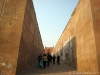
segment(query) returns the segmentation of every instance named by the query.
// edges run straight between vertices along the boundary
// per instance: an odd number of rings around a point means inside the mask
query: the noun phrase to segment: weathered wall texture
[[[99,59],[100,55],[100,0],[94,1],[96,0],[91,0],[91,8],[93,19],[93,25],[94,29],[95,39],[96,49],[97,55],[98,69],[100,73],[100,57]]]
[[[99,22],[100,18],[100,1],[98,0],[80,0],[73,13],[72,14],[71,18],[68,23],[63,32],[54,49],[54,54],[60,54],[60,55],[62,59],[63,60],[68,64],[76,68],[77,68],[78,71],[85,72],[92,72],[90,73],[96,72],[100,72],[100,58],[99,60],[100,52],[99,50],[100,46],[99,47],[100,39],[100,25],[99,27],[100,21]],[[96,75],[98,75],[97,73]]]
[[[38,56],[41,51],[42,53],[43,49],[43,46],[39,30],[38,25],[36,19],[35,11],[33,11],[34,8],[33,7],[32,0],[27,0],[26,8],[25,13],[24,20],[23,24],[22,33],[20,44],[19,51],[18,66],[17,68],[18,72],[17,70],[18,74],[19,72],[20,71],[27,67],[28,66],[32,64],[36,61],[37,61],[37,54]],[[40,50],[40,52],[38,51]]]
[[[42,52],[44,50],[41,37],[38,26],[34,9],[32,2],[32,0],[0,0],[0,74],[1,72],[7,75],[14,75],[19,73],[27,67],[33,64],[37,58],[38,54]]]

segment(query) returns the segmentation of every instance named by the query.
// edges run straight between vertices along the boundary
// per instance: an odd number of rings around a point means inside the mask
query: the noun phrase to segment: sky
[[[44,47],[51,47],[55,46],[59,39],[62,33],[68,22],[71,17],[71,15],[75,8],[79,0],[33,0],[33,2],[36,14],[38,24],[41,35],[42,40]]]

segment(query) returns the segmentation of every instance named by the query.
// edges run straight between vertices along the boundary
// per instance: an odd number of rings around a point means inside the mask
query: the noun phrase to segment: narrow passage
[[[47,69],[41,68],[39,68],[38,65],[34,65],[30,67],[23,71],[20,75],[78,75],[73,73],[77,72],[74,70],[76,69],[74,69],[70,67],[64,63],[59,64],[61,65],[54,64],[54,66],[51,62],[50,65],[45,68]]]

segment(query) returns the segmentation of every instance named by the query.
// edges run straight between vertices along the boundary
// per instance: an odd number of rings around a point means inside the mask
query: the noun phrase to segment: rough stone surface
[[[58,54],[60,54],[62,60],[71,66],[76,68],[78,71],[83,72],[100,72],[100,58],[99,60],[100,53],[99,48],[100,50],[99,42],[100,44],[100,33],[99,35],[100,29],[100,20],[99,22],[100,18],[100,1],[98,0],[80,0],[73,13],[72,14],[72,15],[68,23],[63,32],[56,45],[54,49],[54,52],[53,53],[57,55]],[[97,75],[99,75],[98,73]]]
[[[0,0],[0,73],[2,73],[8,75],[14,75],[19,73],[26,68],[31,65],[37,60],[37,56],[44,50],[40,33],[38,26],[34,9],[32,2],[32,0]]]
[[[100,73],[100,58],[99,60],[100,54],[100,45],[99,47],[100,43],[100,1],[99,0],[95,1],[96,0],[91,0],[91,8],[93,19],[93,24],[95,37],[96,51],[97,55],[98,69]]]

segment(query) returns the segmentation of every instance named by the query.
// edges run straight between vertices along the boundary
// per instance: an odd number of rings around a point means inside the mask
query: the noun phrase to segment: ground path
[[[20,75],[81,75],[79,74],[74,74],[78,72],[74,71],[76,70],[63,63],[59,64],[61,65],[54,64],[54,66],[51,62],[50,66],[46,67],[46,69],[43,69],[42,67],[42,69],[37,66],[39,65],[34,65],[30,67],[23,71]]]

